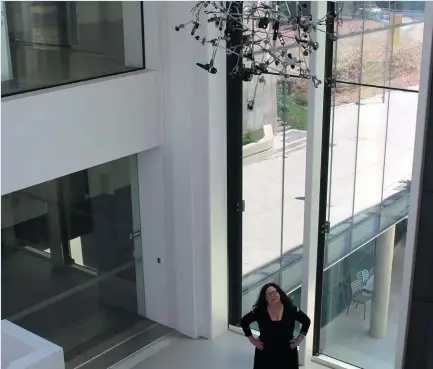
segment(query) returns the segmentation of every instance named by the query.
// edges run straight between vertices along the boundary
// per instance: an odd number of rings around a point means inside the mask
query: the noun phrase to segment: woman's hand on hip
[[[248,337],[248,338],[251,344],[257,348],[259,350],[263,350],[263,343],[259,340],[261,339],[256,338],[252,335]]]
[[[304,336],[300,335],[298,337],[290,341],[290,348],[293,349],[297,348],[302,342],[304,338]]]

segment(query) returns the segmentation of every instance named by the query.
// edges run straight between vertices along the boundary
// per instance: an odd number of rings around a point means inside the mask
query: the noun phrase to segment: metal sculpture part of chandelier
[[[258,76],[258,83],[265,83],[264,75],[276,75],[285,78],[301,78],[311,80],[316,88],[322,83],[316,76],[312,74],[308,66],[308,56],[317,50],[320,45],[311,39],[311,32],[326,32],[323,28],[327,22],[333,22],[340,14],[341,10],[332,14],[325,14],[321,19],[313,20],[306,3],[302,4],[290,1],[252,2],[235,1],[231,2],[213,1],[199,1],[191,10],[193,20],[175,27],[176,31],[186,28],[190,28],[190,34],[198,42],[203,45],[211,44],[213,51],[210,61],[206,64],[196,63],[196,65],[212,74],[216,74],[215,57],[220,48],[224,49],[227,54],[237,57],[237,64],[230,72],[231,76],[241,75],[244,81],[248,82],[252,80],[254,76]],[[200,35],[200,29],[213,22],[218,32],[218,37],[210,39]],[[241,32],[240,42],[234,42],[234,32]],[[334,42],[337,38],[336,34],[326,34]],[[295,4],[296,15],[293,7],[288,4]]]

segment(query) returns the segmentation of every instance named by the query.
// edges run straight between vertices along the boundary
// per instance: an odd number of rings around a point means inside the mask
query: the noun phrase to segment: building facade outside
[[[406,368],[411,352],[404,355],[411,327],[409,305],[417,212],[421,154],[427,97],[433,8],[426,2],[346,2],[342,3],[316,2],[309,4],[313,17],[320,18],[332,8],[341,12],[342,20],[332,25],[339,39],[331,43],[322,31],[315,33],[321,48],[309,58],[310,67],[323,79],[332,77],[334,82],[314,90],[307,81],[285,83],[277,77],[241,84],[241,106],[232,104],[228,85],[225,54],[217,54],[218,74],[204,74],[194,64],[209,58],[209,50],[193,42],[187,33],[174,32],[174,26],[188,19],[193,2],[2,2],[2,318],[62,348],[66,367],[111,365],[122,359],[126,351],[116,350],[134,336],[140,348],[175,330],[189,337],[213,339],[238,321],[251,307],[263,283],[276,281],[314,321],[308,338],[300,353],[303,364],[313,360],[325,366],[350,364],[362,368]],[[241,135],[233,140],[227,120],[235,111]],[[245,201],[245,211],[233,217],[234,197]],[[254,93],[256,97],[253,111],[247,107]],[[208,38],[214,37],[215,29],[207,28]]]

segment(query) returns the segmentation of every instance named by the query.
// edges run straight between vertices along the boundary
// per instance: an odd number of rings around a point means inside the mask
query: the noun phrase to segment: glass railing
[[[329,239],[325,247],[325,269],[338,262],[356,250],[367,244],[385,229],[407,217],[409,210],[409,198],[410,192],[409,188],[406,188],[383,200],[382,204],[372,207],[356,215],[353,219],[353,225],[348,229]],[[261,286],[265,283],[271,282],[280,283],[284,291],[288,293],[297,290],[301,284],[303,246],[301,246],[282,255],[282,259],[276,259],[265,265],[245,275],[243,279],[243,286],[242,309],[244,313],[250,309],[258,295]],[[349,221],[349,219],[335,225],[335,228],[341,227],[341,224]],[[332,232],[332,226],[330,234],[336,234],[336,232]],[[350,221],[352,223],[352,217]]]
[[[25,1],[19,2],[1,1],[2,17],[1,41],[2,57],[2,77],[1,84],[2,96],[5,96],[121,73],[143,68],[144,53],[142,29],[142,2],[101,1],[69,2],[35,2]]]

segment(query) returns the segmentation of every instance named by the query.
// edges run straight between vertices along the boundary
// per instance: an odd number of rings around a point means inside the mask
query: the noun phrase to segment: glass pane
[[[391,91],[389,100],[388,129],[386,143],[386,151],[384,167],[383,201],[382,208],[387,209],[386,216],[382,217],[382,222],[388,223],[391,220],[401,216],[401,212],[408,202],[408,198],[411,184],[411,180],[417,112],[418,97],[418,93]],[[392,206],[396,201],[400,202],[400,205]],[[401,197],[407,197],[406,201]]]
[[[351,238],[351,231],[346,231],[333,238],[329,237],[328,238],[325,245],[325,263],[324,267],[326,268],[335,262],[341,259],[345,256],[350,252]]]
[[[389,47],[390,29],[381,27],[383,28],[377,29],[373,32],[365,33],[363,35],[362,58],[362,74],[361,83],[380,86],[386,86],[388,77],[385,72],[387,65],[386,66],[387,55],[390,55]],[[369,88],[364,86],[361,91],[361,100],[366,99],[374,96],[378,93],[377,89]]]
[[[335,108],[333,114],[333,119],[331,129],[330,162],[329,169],[329,182],[328,186],[330,193],[329,204],[329,215],[328,219],[331,224],[330,238],[335,236],[346,230],[350,227],[352,221],[354,197],[355,169],[356,161],[357,135],[359,106],[355,104],[348,104],[347,102],[354,98],[355,94],[359,99],[360,87],[351,85],[341,84],[337,84],[337,87],[333,90]]]
[[[280,134],[277,142],[284,151],[283,166],[284,164],[284,190],[282,246],[282,268],[293,263],[293,256],[298,255],[303,242],[305,192],[306,157],[307,147],[307,125],[308,99],[307,95],[308,87],[308,81],[295,80],[287,92],[285,104],[285,117],[282,117],[286,129],[282,132],[285,136],[284,143]],[[279,95],[280,98],[284,98],[284,95]]]
[[[69,2],[9,2],[2,2],[2,19],[7,20],[2,26],[2,35],[8,35],[9,49],[2,43],[2,59],[10,61],[9,73],[2,73],[2,96],[37,89],[143,68],[142,35],[136,33],[141,29],[142,18],[140,2],[101,1]]]
[[[326,355],[361,368],[379,368],[390,369],[394,368],[396,341],[398,329],[398,319],[401,288],[401,280],[404,258],[404,242],[406,230],[406,223],[402,222],[396,226],[395,240],[393,245],[386,245],[377,239],[368,243],[328,269],[324,273],[320,349]]]
[[[136,325],[150,323],[144,317],[144,294],[141,261],[134,258],[134,246],[141,247],[141,241],[135,245],[137,238],[131,239],[132,231],[139,231],[139,218],[132,206],[135,194],[134,189],[134,156],[111,162],[2,196],[2,256],[1,260],[2,278],[2,319],[7,319],[59,345],[64,349],[67,361]]]
[[[400,1],[394,1],[395,14],[401,14],[403,17],[402,21],[405,24],[420,22],[424,22],[425,1],[417,1],[404,0]]]
[[[338,3],[341,10],[342,20],[339,25],[338,34],[342,37],[359,33],[372,31],[383,28],[387,25],[389,17],[388,15],[391,2],[387,1],[376,2],[372,1],[346,1]]]
[[[118,272],[101,277],[86,275],[77,270],[71,268],[66,279],[75,279],[76,285],[71,285],[69,289],[64,291],[62,300],[45,301],[46,306],[28,314],[24,313],[12,318],[14,323],[62,347],[65,354],[65,360],[69,361],[100,343],[139,324],[150,327],[153,322],[145,321],[136,314],[137,296],[134,282],[129,280],[128,276],[134,274],[134,266],[132,261],[119,268]],[[45,270],[46,276],[50,275],[50,263],[40,259],[40,266],[32,260],[31,267],[37,267],[39,273]],[[38,285],[34,283],[33,288],[41,289],[47,287],[47,283]],[[61,275],[55,275],[59,280]]]
[[[339,36],[337,40],[334,44],[336,61],[334,75],[337,81],[345,81],[358,83],[361,81],[362,59],[362,34],[349,34],[356,31],[351,32],[346,35],[341,34],[342,27],[348,23],[343,22],[343,25],[337,25],[336,31]],[[345,103],[352,103],[358,98],[358,94],[346,94],[346,99]],[[361,24],[361,30],[364,21],[362,19],[355,22]]]
[[[380,204],[382,197],[383,173],[385,150],[385,144],[387,128],[387,120],[389,101],[389,91],[385,92],[385,99],[383,99],[383,91],[380,89],[376,89],[376,95],[370,99],[360,100],[359,105],[359,119],[357,137],[357,155],[356,168],[355,191],[354,214],[355,216],[370,208]],[[363,91],[367,87],[361,87],[361,96]]]
[[[64,185],[65,199],[68,205],[68,231],[71,241],[71,254],[75,263],[95,270],[99,272],[110,270],[128,261],[133,258],[134,242],[130,239],[130,235],[133,231],[133,223],[131,199],[131,180],[129,164],[129,158],[124,158],[72,174],[62,179]]]
[[[362,314],[362,310],[353,308],[355,313],[358,313],[356,318],[347,319],[346,310],[351,299],[351,282],[356,280],[358,271],[363,270],[369,270],[373,269],[374,263],[374,256],[375,242],[371,242],[360,249],[334,265],[330,268],[324,271],[321,331],[321,337],[320,344],[324,354],[355,365],[360,364],[350,357],[350,352],[348,349],[351,345],[352,339],[358,340],[360,335],[365,336],[363,329],[368,322],[358,318],[358,314]],[[353,335],[350,340],[350,334]]]
[[[302,283],[302,254],[300,249],[300,253],[296,255],[296,253],[291,253],[292,259],[290,264],[283,266],[283,269],[281,273],[281,286],[284,291],[290,291]]]
[[[243,215],[243,284],[244,290],[277,272],[280,268],[281,244],[282,178],[282,168],[283,162],[282,141],[283,137],[282,128],[277,119],[277,76],[266,76],[265,80],[255,77],[253,81],[244,83],[244,113],[243,154],[243,197],[245,201],[245,211]],[[255,101],[253,110],[249,109],[248,101]]]
[[[424,23],[424,14],[425,2],[421,1],[395,1],[395,9],[391,14],[390,22],[393,27],[391,31],[390,40],[390,47],[391,53],[389,61],[390,87],[414,90],[419,90],[419,82]]]

